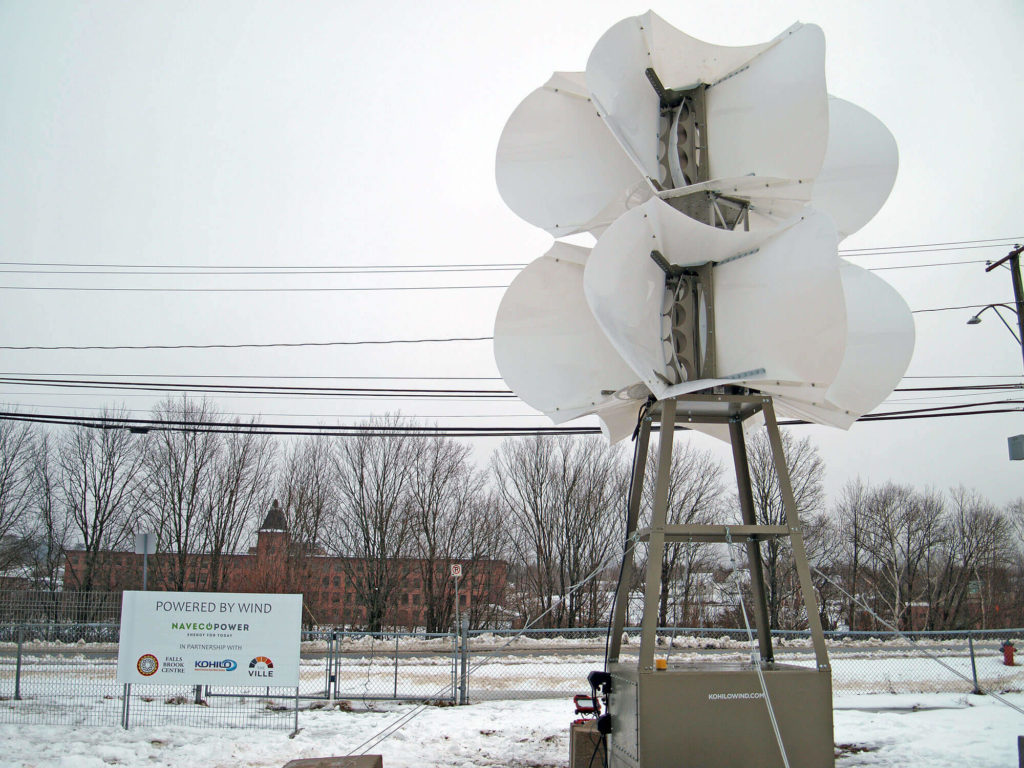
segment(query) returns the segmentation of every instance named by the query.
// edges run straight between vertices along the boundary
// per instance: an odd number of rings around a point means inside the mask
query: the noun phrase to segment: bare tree
[[[343,561],[349,582],[354,585],[358,602],[366,608],[366,626],[371,631],[380,631],[383,627],[406,575],[405,571],[411,544],[412,528],[408,502],[408,482],[412,471],[415,447],[408,437],[399,432],[388,432],[386,428],[404,424],[396,416],[367,423],[382,430],[339,439],[335,444],[335,458],[338,505],[336,536],[331,544],[341,550],[339,554],[352,558]]]
[[[178,591],[198,588],[201,578],[200,570],[196,566],[196,556],[205,544],[203,526],[206,516],[206,504],[210,498],[221,447],[221,436],[213,432],[170,428],[159,430],[150,438],[146,455],[146,478],[145,493],[147,522],[156,530],[158,550],[167,554],[156,561],[167,570],[158,576]],[[183,399],[162,401],[154,410],[154,421],[200,423],[216,421],[218,415],[209,402]]]
[[[562,609],[561,623],[568,627],[593,626],[602,621],[609,607],[609,596],[596,578],[577,588],[595,571],[609,566],[609,556],[622,536],[627,478],[618,450],[600,438],[574,439],[560,436],[557,440],[556,466],[557,512],[561,512],[562,522],[555,531],[559,563],[558,586]]]
[[[834,507],[835,523],[833,527],[837,544],[841,547],[842,575],[845,590],[850,597],[845,597],[847,626],[852,630],[857,630],[857,612],[860,608],[858,602],[865,555],[863,551],[863,531],[867,513],[869,490],[867,485],[859,478],[844,485],[839,498]]]
[[[507,597],[508,524],[504,515],[500,514],[500,504],[497,496],[491,489],[480,493],[472,506],[467,520],[463,557],[474,563],[489,563],[490,567],[476,569],[473,575],[477,593],[485,599],[474,600],[469,607],[470,628],[477,629],[492,626],[505,616]]]
[[[123,429],[97,429],[86,426],[70,426],[62,432],[57,449],[59,480],[58,496],[72,523],[73,531],[80,539],[84,552],[82,572],[73,575],[78,588],[84,591],[92,591],[105,566],[105,551],[122,548],[126,545],[135,526],[135,507],[138,501],[143,472],[146,440]],[[124,417],[124,412],[105,411],[102,416],[109,418]]]
[[[696,524],[710,524],[721,511],[726,496],[722,466],[710,451],[703,451],[693,447],[690,443],[678,442],[674,445],[668,488],[667,507],[667,523],[671,525]],[[669,626],[669,607],[674,603],[675,613],[673,620],[691,626],[697,622],[700,608],[696,599],[701,579],[715,568],[717,559],[711,546],[697,544],[667,544],[661,568],[661,589],[659,599],[659,626]],[[649,517],[653,500],[656,477],[656,468],[653,462],[649,462],[644,483],[645,514]]]
[[[0,570],[23,563],[28,553],[26,549],[26,538],[32,487],[32,464],[36,449],[36,429],[32,423],[5,420],[0,422]]]
[[[209,566],[205,588],[211,591],[220,591],[224,586],[224,556],[239,551],[242,543],[258,524],[261,513],[269,506],[271,481],[275,470],[276,444],[270,436],[245,432],[223,434],[212,477],[202,507],[202,520],[203,546],[208,556]]]
[[[55,464],[51,435],[46,432],[36,444],[31,465],[31,485],[33,560],[33,575],[36,586],[54,593],[60,588],[59,575],[66,549],[70,543],[72,520],[58,500],[58,488],[59,478]]]
[[[972,599],[979,605],[981,626],[985,626],[987,609],[991,602],[991,577],[996,567],[1006,561],[1009,523],[997,509],[977,492],[958,487],[951,490],[950,500],[941,529],[928,558],[929,611],[928,629],[961,629],[970,627],[974,619],[969,609]]]
[[[289,522],[293,540],[310,553],[314,553],[326,547],[325,539],[332,528],[331,516],[336,505],[335,492],[335,464],[331,440],[325,436],[308,436],[291,444],[284,459],[278,483],[284,512]]]
[[[911,604],[924,598],[928,591],[926,568],[927,554],[942,535],[941,526],[943,503],[941,496],[933,492],[918,493],[912,487],[886,483],[869,494],[863,529],[863,551],[870,557],[870,565],[864,572],[874,589],[877,602],[889,621],[902,629],[911,629],[910,614]]]
[[[474,471],[469,461],[469,447],[446,437],[430,437],[417,443],[409,484],[409,509],[414,527],[414,547],[419,560],[419,577],[422,587],[425,626],[428,632],[441,632],[450,628],[453,612],[454,584],[449,575],[449,565],[466,557],[470,521],[476,505],[480,503],[483,478]],[[476,574],[471,563],[464,572],[464,582],[471,585]]]
[[[538,437],[503,442],[492,458],[492,469],[502,514],[507,516],[511,524],[510,544],[512,557],[516,565],[517,609],[522,615],[546,613],[550,616],[554,611],[554,602],[557,589],[556,559],[557,545],[557,521],[554,502],[556,491],[552,469],[554,441]],[[551,620],[548,625],[557,626]]]
[[[804,520],[820,509],[824,499],[823,480],[825,465],[813,443],[807,438],[797,441],[787,432],[781,432],[781,440],[790,478],[797,512]],[[756,517],[760,525],[786,525],[786,520],[782,494],[775,471],[772,451],[767,432],[761,429],[747,443],[749,465]],[[762,549],[770,628],[775,629],[782,628],[781,617],[784,606],[789,603],[799,590],[790,549],[777,538],[770,538],[761,544]]]
[[[586,588],[570,593],[584,578],[605,563],[621,529],[624,504],[625,473],[617,451],[599,439],[575,440],[570,438],[538,439],[505,441],[499,449],[492,463],[500,505],[512,524],[511,552],[518,565],[518,591],[524,599],[520,609],[526,613],[548,613],[547,626],[575,626],[594,623],[603,617],[605,596],[595,581]]]

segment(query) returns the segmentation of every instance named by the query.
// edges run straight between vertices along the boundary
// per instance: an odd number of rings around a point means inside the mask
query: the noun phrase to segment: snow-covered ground
[[[568,765],[568,726],[573,717],[571,695],[585,691],[585,672],[601,665],[604,645],[575,642],[520,643],[513,649],[483,639],[475,650],[469,684],[471,706],[457,707],[374,701],[373,696],[392,694],[396,684],[394,658],[378,643],[353,642],[332,666],[338,677],[340,694],[353,711],[330,708],[329,703],[303,700],[297,737],[287,738],[294,721],[289,702],[209,695],[208,706],[194,706],[190,687],[172,691],[137,686],[132,695],[132,728],[127,732],[117,726],[122,704],[115,678],[115,647],[33,645],[22,657],[22,702],[13,702],[14,657],[0,652],[0,729],[0,768],[188,766],[279,766],[297,757],[347,754],[402,716],[418,711],[418,716],[373,750],[385,755],[385,766],[505,766],[543,768]],[[1016,737],[1024,734],[1024,716],[988,697],[968,695],[969,686],[910,646],[861,642],[832,647],[837,766],[1016,766]],[[450,695],[452,660],[447,651],[428,646],[401,648],[397,682],[400,695],[440,698]],[[1024,667],[1004,667],[992,642],[977,646],[979,681],[1024,708]],[[695,643],[681,637],[665,651],[674,663],[694,660],[739,661],[747,658],[747,648],[726,638],[709,649],[707,637]],[[303,693],[313,695],[324,689],[327,657],[304,645],[301,672]],[[935,643],[929,648],[961,673],[970,676],[970,661],[966,648],[954,643]],[[812,664],[813,654],[799,641],[779,645],[778,661]],[[246,728],[217,727],[232,723]]]
[[[6,768],[138,768],[154,766],[181,768],[271,768],[296,758],[348,754],[358,745],[415,708],[413,704],[387,704],[370,711],[321,711],[302,714],[300,733],[292,739],[284,732],[154,726],[134,728],[0,725],[0,764]],[[835,742],[842,747],[836,768],[918,766],[925,768],[1005,768],[1017,765],[1016,735],[1024,733],[1024,716],[988,697],[950,694],[838,696],[835,701]],[[493,766],[543,768],[568,765],[568,726],[573,716],[571,700],[563,698],[523,702],[495,701],[460,707],[425,707],[407,726],[371,751],[383,755],[385,768],[463,768]],[[1024,707],[1024,694],[1010,694],[1011,701]]]

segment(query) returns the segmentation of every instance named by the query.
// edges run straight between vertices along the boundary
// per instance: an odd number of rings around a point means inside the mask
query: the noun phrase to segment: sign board
[[[298,687],[302,595],[124,591],[123,595],[118,660],[117,682],[123,684],[255,686]]]
[[[1008,438],[1008,444],[1010,460],[1024,460],[1024,435],[1018,435]]]
[[[452,578],[461,577],[462,573],[462,564],[452,564],[450,567],[450,574]]]
[[[135,538],[135,553],[148,555],[155,554],[156,550],[156,533],[138,533]]]

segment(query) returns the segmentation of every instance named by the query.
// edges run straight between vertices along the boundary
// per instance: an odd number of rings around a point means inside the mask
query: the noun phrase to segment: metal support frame
[[[759,542],[768,538],[786,538],[790,540],[818,670],[827,671],[830,667],[794,496],[771,396],[758,394],[694,394],[661,401],[646,415],[640,426],[626,522],[627,543],[622,562],[622,575],[617,588],[608,658],[609,663],[619,661],[622,635],[626,622],[629,587],[634,573],[634,547],[636,542],[647,541],[648,547],[639,664],[641,672],[653,669],[662,563],[666,544],[687,543],[744,542],[746,546],[761,666],[770,669],[774,661]],[[687,422],[729,424],[743,525],[667,525],[667,500],[674,431],[678,416]],[[742,423],[758,413],[763,413],[786,517],[785,525],[763,525],[757,524]],[[659,422],[660,432],[657,471],[650,526],[639,529],[638,521],[651,429],[656,418]]]
[[[774,660],[766,593],[763,576],[763,565],[757,527],[756,511],[753,496],[742,421],[734,420],[729,422],[729,429],[736,475],[741,516],[745,526],[751,528],[754,532],[747,536],[745,545],[749,564],[751,593],[761,661],[762,665],[773,664]]]

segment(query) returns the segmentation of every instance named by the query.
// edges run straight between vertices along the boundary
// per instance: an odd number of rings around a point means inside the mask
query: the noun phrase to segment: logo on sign
[[[250,661],[248,673],[250,677],[256,677],[269,678],[273,677],[273,663],[270,658],[263,656],[257,656]]]
[[[236,661],[232,659],[226,659],[222,660],[196,660],[194,666],[195,671],[223,671],[230,672],[236,670],[238,665]]]
[[[140,674],[144,676],[151,676],[156,673],[159,667],[159,663],[157,657],[151,654],[145,654],[138,659],[137,664],[137,669]]]
[[[460,577],[462,574],[462,564],[452,564],[450,569],[451,577]]]

